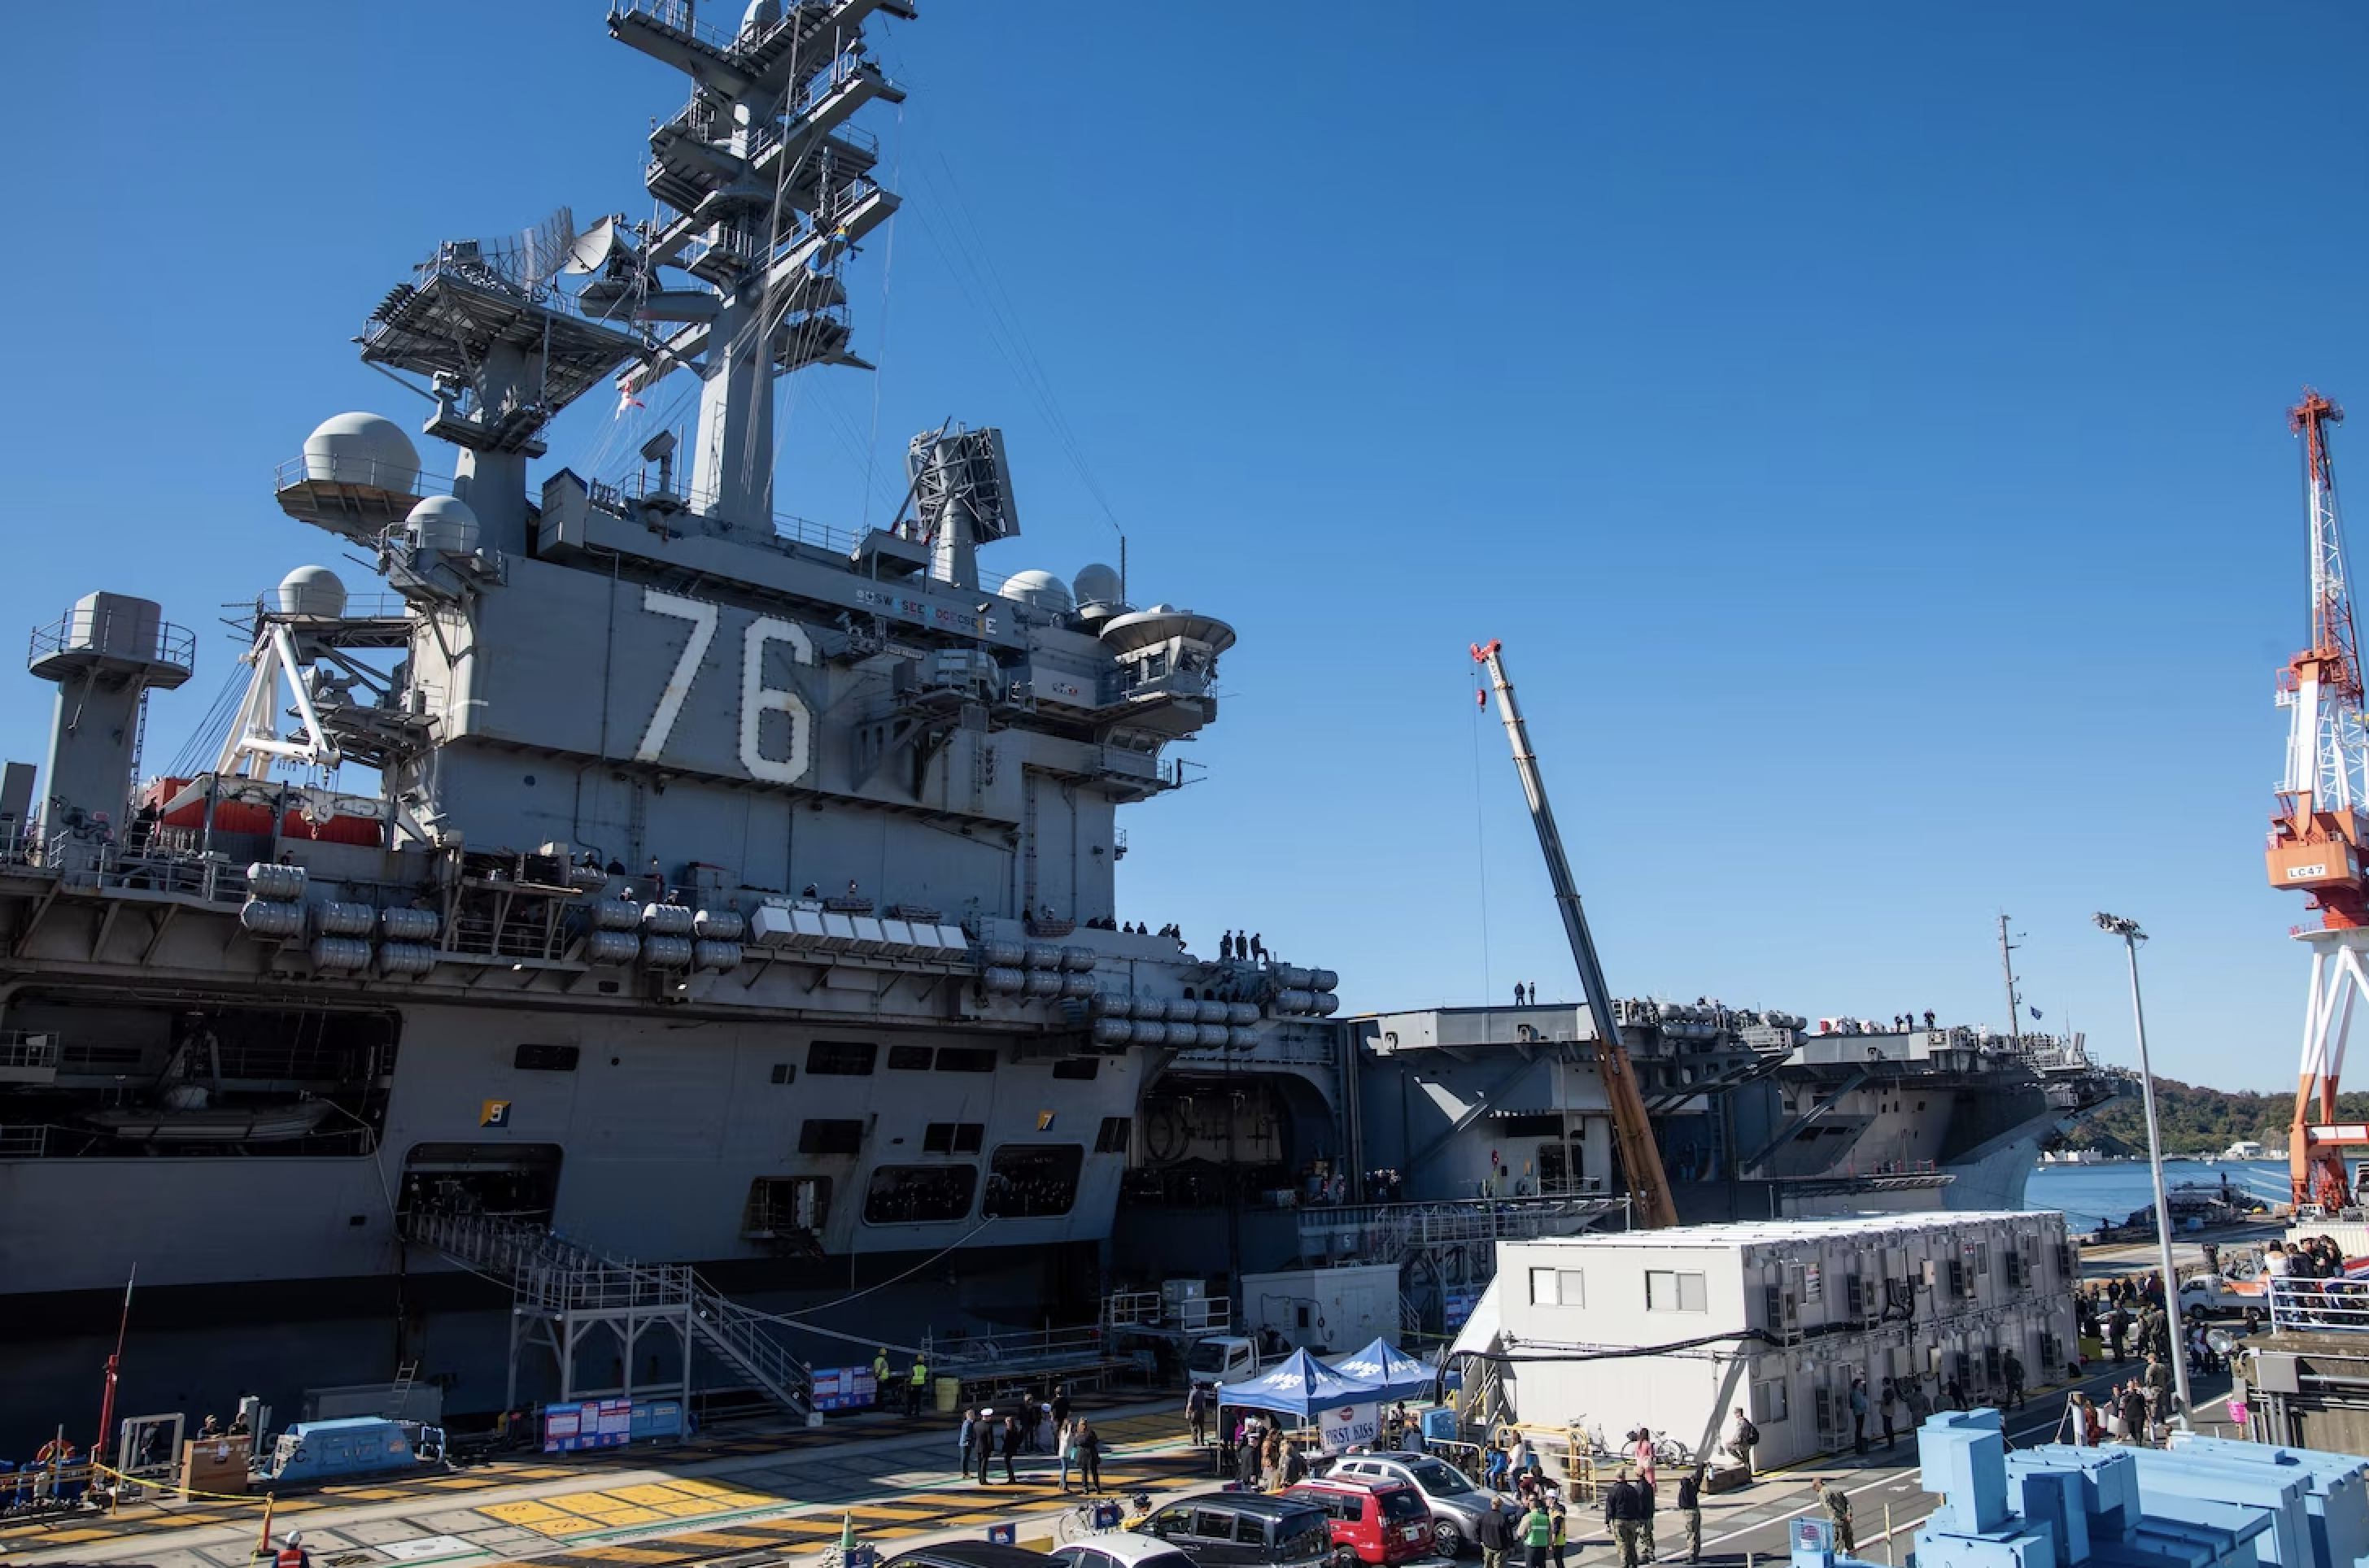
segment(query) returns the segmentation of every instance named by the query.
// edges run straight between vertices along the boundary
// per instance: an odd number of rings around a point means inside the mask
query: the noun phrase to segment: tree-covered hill
[[[2294,1105],[2294,1095],[2223,1091],[2166,1079],[2157,1080],[2157,1109],[2165,1153],[2219,1153],[2239,1140],[2251,1140],[2274,1152],[2285,1150]],[[2098,1147],[2111,1152],[2143,1153],[2146,1147],[2142,1099],[2134,1088],[2085,1121],[2064,1140],[2066,1148]],[[2339,1119],[2369,1121],[2369,1092],[2340,1095]]]

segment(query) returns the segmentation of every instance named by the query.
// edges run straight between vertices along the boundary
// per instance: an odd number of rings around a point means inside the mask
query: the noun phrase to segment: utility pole
[[[2019,1000],[2012,963],[2011,954],[2016,949],[2009,939],[2008,928],[2009,917],[2003,913],[1998,918],[1998,929],[2003,971],[2008,1007],[2008,1032],[2011,1045],[2020,1047]]]
[[[2136,946],[2146,937],[2135,921],[2100,912],[2092,916],[2097,926],[2124,940],[2128,959],[2158,1242],[2159,1268],[2164,1289],[2169,1346],[2169,1358],[2174,1373],[2178,1407],[2174,1418],[2183,1430],[2188,1428],[2191,1396],[2185,1359],[2179,1287],[2164,1182],[2159,1131],[2136,962]]]

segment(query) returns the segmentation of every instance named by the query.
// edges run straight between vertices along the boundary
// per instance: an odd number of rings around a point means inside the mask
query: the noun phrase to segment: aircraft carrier
[[[199,767],[165,774],[143,767],[150,705],[197,674],[196,638],[155,602],[91,591],[31,637],[29,673],[58,691],[46,756],[0,778],[0,1285],[5,1439],[86,1406],[136,1276],[123,1408],[208,1407],[418,1369],[459,1413],[618,1389],[733,1384],[804,1409],[807,1362],[956,1326],[1085,1319],[1121,1278],[1239,1271],[1275,1251],[1340,1251],[1296,1216],[1482,1200],[1525,1180],[1503,1153],[1474,1167],[1467,1133],[1522,1127],[1526,1177],[1582,1221],[1618,1206],[1600,1119],[1569,1052],[1585,1009],[1480,1010],[1469,1040],[1435,1028],[1437,1058],[1554,1062],[1551,1102],[1424,1100],[1453,1126],[1432,1151],[1401,1141],[1417,1051],[1374,1019],[1341,1020],[1333,970],[1142,928],[1118,899],[1119,812],[1180,787],[1170,748],[1214,722],[1231,626],[1111,570],[986,572],[978,552],[1021,536],[1013,471],[999,430],[951,422],[910,438],[907,501],[889,526],[842,533],[775,506],[775,380],[861,366],[844,277],[895,209],[863,111],[903,97],[864,40],[899,0],[756,0],[733,26],[681,0],[633,0],[606,27],[685,96],[647,137],[652,219],[554,217],[516,235],[441,241],[361,310],[360,356],[420,394],[424,441],[375,413],[327,416],[272,477],[277,504],[372,576],[298,563],[254,603]],[[1860,1178],[1846,1151],[1891,1150],[1887,1105],[1946,1085],[1902,1149],[1938,1178],[2078,1105],[2031,1065],[1905,1036],[1885,1063],[1819,1062],[1794,1019],[1654,1016],[1641,1060],[1669,1059],[1663,1148],[1700,1147],[1677,1186],[1746,1209],[1765,1199],[1745,1176]],[[579,398],[619,396],[621,420],[670,377],[696,390],[696,415],[610,472],[534,469],[551,419]],[[576,1314],[623,1279],[670,1329],[616,1319],[588,1342]],[[1808,1132],[1753,1161],[1741,1145],[1800,1115]],[[2006,1085],[2044,1099],[1990,1129]],[[1738,1093],[1772,1108],[1735,1123]]]

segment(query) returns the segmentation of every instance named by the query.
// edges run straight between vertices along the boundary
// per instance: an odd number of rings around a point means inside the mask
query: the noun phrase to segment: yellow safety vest
[[[927,1375],[925,1366],[918,1358],[912,1366],[910,1381],[913,1387],[926,1387]]]

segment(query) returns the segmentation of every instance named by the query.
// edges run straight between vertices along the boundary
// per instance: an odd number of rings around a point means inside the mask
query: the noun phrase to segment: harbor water
[[[2068,1229],[2084,1233],[2103,1222],[2119,1223],[2153,1202],[2148,1166],[2144,1160],[2093,1165],[2043,1165],[2032,1171],[2025,1190],[2025,1204],[2030,1209],[2062,1210],[2067,1217]],[[2285,1161],[2229,1161],[2169,1160],[2164,1166],[2167,1189],[2188,1184],[2216,1187],[2225,1178],[2232,1188],[2269,1202],[2285,1201],[2290,1192],[2290,1176]]]

